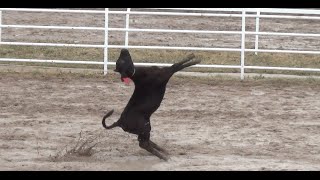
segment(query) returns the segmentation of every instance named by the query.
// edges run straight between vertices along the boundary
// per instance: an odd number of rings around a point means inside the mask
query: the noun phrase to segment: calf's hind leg
[[[151,145],[152,146],[156,149],[160,151],[165,153],[165,154],[169,155],[169,153],[164,149],[156,144],[150,140],[149,141]]]
[[[169,158],[159,152],[153,145],[154,143],[150,141],[150,133],[148,132],[149,133],[145,133],[138,135],[139,146],[144,149],[161,159],[165,160],[166,162],[168,159]]]

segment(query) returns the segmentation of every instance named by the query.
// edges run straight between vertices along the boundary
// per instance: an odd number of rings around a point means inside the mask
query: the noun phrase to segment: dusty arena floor
[[[133,92],[134,86],[127,86],[121,83],[117,75],[99,76],[86,76],[57,74],[53,75],[37,73],[2,73],[0,77],[0,170],[92,170],[96,171],[123,170],[203,170],[208,171],[219,170],[320,170],[320,88],[319,83],[296,82],[292,80],[272,80],[260,79],[241,82],[237,79],[211,78],[198,78],[174,76],[168,84],[165,98],[157,112],[152,117],[152,139],[171,153],[168,163],[139,148],[136,136],[127,134],[119,128],[106,131],[101,124],[101,119],[108,110],[115,109],[115,113],[108,119],[109,123],[116,121]],[[87,147],[92,147],[91,151],[85,151]],[[84,151],[79,150],[82,144]]]

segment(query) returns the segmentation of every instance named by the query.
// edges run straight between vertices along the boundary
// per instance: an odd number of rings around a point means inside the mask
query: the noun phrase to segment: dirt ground
[[[101,126],[101,119],[108,110],[115,109],[115,113],[108,119],[109,124],[116,121],[131,95],[134,89],[133,84],[127,86],[121,83],[118,76],[110,74],[106,77],[86,77],[66,75],[59,75],[55,76],[39,73],[27,74],[2,73],[0,77],[0,170],[63,170],[84,170],[103,171],[142,170],[146,171],[163,170],[175,171],[180,170],[203,170],[207,171],[238,170],[320,170],[320,85],[283,82],[257,80],[245,81],[211,78],[207,79],[175,76],[169,81],[166,94],[161,106],[151,118],[152,128],[152,139],[170,152],[170,160],[166,162],[161,160],[144,150],[139,148],[136,136],[129,134],[118,128],[107,131]],[[70,151],[80,141],[95,144],[90,154],[79,155]]]

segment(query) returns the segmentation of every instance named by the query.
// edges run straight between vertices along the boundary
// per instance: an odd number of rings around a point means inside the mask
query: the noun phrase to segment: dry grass
[[[24,58],[43,59],[66,60],[89,61],[103,61],[103,49],[97,48],[54,47],[38,47],[2,45],[0,51],[0,57],[7,58]],[[131,52],[134,62],[163,63],[173,63],[180,60],[191,52],[195,54],[197,58],[202,60],[201,64],[235,65],[240,65],[240,53],[234,52],[190,51],[168,50],[154,50],[132,49]],[[320,68],[320,60],[319,55],[289,54],[275,53],[259,53],[258,55],[254,55],[254,53],[246,53],[245,65],[254,66],[263,66],[286,67]],[[103,65],[84,65],[36,63],[1,62],[7,64],[13,64],[26,65],[55,67],[74,68],[103,69]],[[270,70],[251,70],[247,69],[245,73],[264,73],[273,74],[277,73],[282,74],[305,75],[320,75],[320,73],[309,72]],[[238,69],[203,68],[190,68],[186,71],[211,72],[240,73]],[[108,56],[111,62],[115,62],[119,54],[119,49],[110,49]]]
[[[78,139],[74,141],[71,143],[71,147],[65,146],[62,150],[58,151],[55,155],[49,157],[51,161],[55,162],[60,161],[68,160],[69,159],[76,156],[81,156],[88,157],[93,155],[95,151],[94,150],[93,148],[100,143],[101,143],[101,133],[97,135],[85,136],[82,135],[82,131],[81,133],[80,131]]]
[[[185,83],[194,82],[203,84],[216,85],[226,85],[251,86],[249,85],[271,87],[273,86],[277,87],[298,86],[304,87],[305,86],[320,86],[320,78],[312,77],[312,76],[304,78],[292,77],[270,77],[262,75],[252,76],[246,76],[244,80],[240,80],[239,76],[233,76],[226,74],[220,74],[212,76],[211,75],[205,76],[199,76],[193,75],[189,76],[181,75],[176,75],[171,78],[170,83]],[[5,76],[12,77],[23,77],[23,79],[46,79],[44,80],[57,79],[69,80],[71,81],[75,79],[94,79],[106,81],[111,82],[117,82],[119,79],[119,74],[112,72],[108,73],[105,77],[100,71],[90,71],[79,69],[79,71],[75,71],[74,69],[70,70],[64,68],[60,69],[54,68],[45,69],[33,67],[25,71],[15,70],[11,69],[6,71],[0,69],[0,79]]]

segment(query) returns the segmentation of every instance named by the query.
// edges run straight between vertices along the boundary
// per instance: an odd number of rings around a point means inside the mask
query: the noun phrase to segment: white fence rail
[[[18,8],[0,8],[0,45],[42,46],[63,47],[79,47],[100,48],[104,48],[104,58],[103,62],[87,61],[46,60],[34,59],[0,58],[0,61],[9,62],[36,62],[82,64],[95,64],[104,65],[104,73],[106,74],[108,69],[108,65],[114,65],[115,62],[108,62],[108,48],[150,49],[162,49],[200,51],[218,51],[241,52],[240,65],[209,65],[201,64],[194,67],[224,68],[229,68],[240,69],[240,77],[244,80],[245,69],[283,70],[303,71],[320,72],[320,69],[306,68],[275,67],[253,66],[245,66],[245,52],[263,52],[286,53],[320,54],[320,51],[290,50],[258,49],[259,35],[282,36],[320,37],[320,34],[304,33],[259,32],[260,18],[295,19],[305,19],[320,20],[320,10],[300,9],[282,9],[260,8],[146,8],[134,11],[130,7],[125,11],[118,11],[107,8],[104,10],[77,10],[55,9],[40,9]],[[159,32],[168,33],[223,34],[230,34],[241,35],[241,43],[240,48],[223,48],[201,47],[166,46],[142,46],[130,45],[129,40],[130,39],[129,32]],[[180,16],[183,18],[188,16],[201,17],[228,17],[241,18],[241,31],[214,31],[210,30],[164,29],[144,29],[130,28],[130,15],[150,15],[173,16]],[[12,42],[6,42],[1,39],[2,32],[2,28],[24,28],[47,29],[82,30],[95,30],[104,31],[104,44],[99,45],[85,44],[44,43]],[[105,18],[105,27],[84,27],[62,26],[17,25],[2,24],[2,11],[46,12],[69,13],[83,13],[104,14]],[[115,28],[109,27],[109,14],[121,14],[126,15],[124,28]],[[124,45],[111,45],[109,41],[109,31],[114,31],[125,32],[125,41]],[[251,49],[245,47],[246,39],[246,35],[255,35],[255,47]],[[246,18],[255,18],[255,31],[246,31]],[[172,64],[154,63],[135,63],[136,65],[149,66],[153,65],[164,66],[169,66]],[[275,16],[269,13],[277,13]]]

